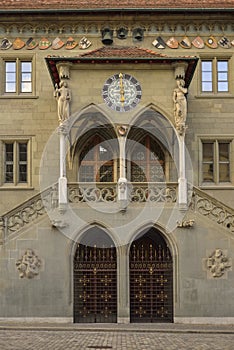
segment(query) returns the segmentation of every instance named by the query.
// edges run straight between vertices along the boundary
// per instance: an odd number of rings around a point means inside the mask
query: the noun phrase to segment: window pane
[[[228,62],[226,61],[218,61],[217,64],[218,71],[227,71],[228,69]]]
[[[21,85],[21,92],[32,92],[32,83],[30,82],[31,83],[22,82]]]
[[[203,182],[214,182],[214,181],[213,164],[203,164],[202,170],[203,176]]]
[[[18,146],[18,181],[22,183],[23,182],[27,182],[27,143],[19,143]]]
[[[205,92],[211,92],[213,89],[212,84],[213,86],[212,77],[212,61],[202,61],[202,91]]]
[[[27,161],[27,143],[19,143],[19,161]]]
[[[218,86],[218,92],[227,92],[228,90],[228,62],[226,61],[218,61],[217,64],[217,68],[218,76],[217,74]]]
[[[6,72],[6,73],[9,72],[16,72],[16,62],[5,62]]]
[[[82,182],[93,182],[95,181],[94,176],[94,167],[90,165],[83,165],[80,167],[79,176],[79,181]]]
[[[203,81],[210,82],[212,82],[212,72],[203,72]]]
[[[213,143],[203,143],[203,162],[213,162]]]
[[[161,166],[159,162],[156,162],[156,165],[151,165],[150,168],[150,181],[153,182],[164,182],[165,180],[165,176],[163,167]]]
[[[16,92],[16,62],[5,62],[5,92]]]
[[[22,73],[22,81],[27,82],[25,81],[31,82],[31,74],[29,73]]]
[[[203,61],[202,64],[202,71],[212,71],[212,61]]]
[[[227,92],[228,90],[228,82],[218,82],[218,92]]]
[[[209,82],[204,83],[203,81],[202,86],[202,91],[205,92],[212,92],[212,83],[207,83]]]
[[[30,93],[31,91],[32,93],[32,62],[21,62],[21,92],[25,93],[26,92]]]
[[[32,70],[32,62],[28,61],[30,62],[21,62],[21,71],[24,72],[31,72]]]
[[[107,146],[106,143],[104,147],[103,145],[99,145],[98,147],[99,153],[99,160],[110,160],[112,157],[112,153],[106,146]]]
[[[13,183],[13,164],[11,165],[7,164],[5,167],[5,183]]]
[[[14,144],[12,143],[8,143],[10,144],[5,144],[5,168],[4,181],[7,183],[13,183],[14,173],[13,163],[14,157]]]
[[[224,164],[220,163],[219,166],[219,181],[222,182],[228,182],[230,181],[229,164],[229,163]]]
[[[138,165],[132,162],[131,165],[131,181],[134,182],[145,182],[147,181],[145,171],[146,173],[146,167],[141,165],[141,166]]]
[[[213,149],[214,151],[213,143],[203,143],[203,161],[202,170],[203,178],[203,182],[213,182],[214,180],[214,172],[213,174],[214,168],[214,164],[213,166],[214,158],[214,154]]]
[[[228,161],[229,163],[229,143],[219,143],[219,161]]]
[[[112,165],[104,165],[102,166],[101,166],[99,171],[100,173],[99,177],[100,175],[99,181],[102,182],[112,182],[113,180],[113,169]]]
[[[17,81],[16,80],[16,76],[14,72],[13,73],[11,72],[7,72],[6,75],[6,82],[9,83]]]
[[[19,167],[19,181],[20,183],[25,182],[27,182],[27,164],[20,164]]]
[[[219,72],[218,75],[218,80],[221,81],[227,81],[227,73],[223,72]]]
[[[5,144],[5,158],[6,162],[11,161],[13,162],[13,143],[8,143],[10,144]]]

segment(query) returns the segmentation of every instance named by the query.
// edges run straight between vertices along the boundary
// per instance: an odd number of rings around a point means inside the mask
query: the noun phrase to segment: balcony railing
[[[177,183],[168,183],[170,184],[162,183],[128,183],[128,201],[134,203],[152,202],[153,203],[166,202],[171,203],[176,202],[177,194]],[[113,202],[117,202],[117,193],[118,191],[116,183],[68,183],[68,199],[70,203],[87,202],[102,202],[106,203]]]
[[[31,198],[0,217],[0,245],[6,241],[12,239],[19,230],[29,225],[43,215],[48,211],[58,208],[58,188],[56,184],[37,194]],[[192,200],[190,204],[190,209],[198,212],[232,233],[234,233],[234,209],[227,206],[196,187],[190,189],[193,193]],[[147,202],[154,204],[161,203],[174,203],[177,199],[177,183],[132,183],[128,185],[128,197],[129,205],[132,205]],[[117,195],[118,191],[116,183],[68,183],[68,199],[69,203],[83,203],[87,202],[104,203],[118,202]]]

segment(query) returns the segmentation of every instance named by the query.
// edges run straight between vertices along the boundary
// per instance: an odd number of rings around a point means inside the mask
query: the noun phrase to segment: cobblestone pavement
[[[46,330],[41,328],[35,329],[13,329],[0,329],[0,349],[3,350],[91,350],[101,350],[105,349],[120,350],[212,350],[234,350],[234,332],[219,333],[213,332],[196,332],[179,330],[178,332],[174,331],[163,332],[159,330],[156,332],[148,330],[143,331],[125,330],[107,330],[103,331],[72,329],[58,330],[60,329],[50,329]]]

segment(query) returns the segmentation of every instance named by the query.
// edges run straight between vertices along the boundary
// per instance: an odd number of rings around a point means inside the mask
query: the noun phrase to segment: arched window
[[[85,144],[80,153],[79,162],[79,182],[113,182],[113,152],[111,147],[108,141],[103,139],[99,135],[95,135],[88,140]]]
[[[161,147],[158,142],[148,135],[146,135],[138,142],[134,142],[134,146],[132,150],[131,157],[131,182],[165,182],[165,155]]]

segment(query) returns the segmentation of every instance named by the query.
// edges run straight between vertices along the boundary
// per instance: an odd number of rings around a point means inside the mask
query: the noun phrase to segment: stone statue
[[[181,134],[183,133],[185,129],[185,125],[187,114],[187,100],[185,95],[186,95],[188,90],[184,87],[186,82],[182,79],[177,79],[176,82],[177,82],[177,86],[174,90],[173,96],[174,108],[174,115],[176,128],[179,132]]]
[[[56,89],[55,88],[54,96],[56,99],[58,103],[58,117],[60,124],[62,123],[69,118],[70,113],[70,109],[69,107],[71,99],[71,92],[69,88],[68,87],[67,82],[61,81],[59,84],[59,89],[57,84],[55,85]]]

